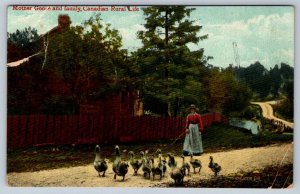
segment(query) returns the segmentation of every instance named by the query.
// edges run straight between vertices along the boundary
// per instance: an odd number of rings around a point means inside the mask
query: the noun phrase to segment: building
[[[68,106],[79,106],[73,110],[75,111],[70,111],[66,114],[79,114],[83,115],[88,114],[104,114],[128,116],[135,116],[143,114],[143,106],[138,91],[123,91],[83,101],[79,101],[74,97],[75,91],[70,85],[70,83],[61,78],[55,71],[51,71],[51,69],[43,69],[41,58],[43,58],[44,52],[33,53],[29,56],[22,56],[24,59],[9,63],[14,65],[8,65],[8,99],[8,111],[10,114],[22,114],[22,111],[18,113],[18,109],[22,108],[21,104],[25,103],[26,111],[23,111],[27,114],[45,113],[43,108],[45,101],[49,100],[49,106],[53,106],[53,109],[63,109],[61,99],[70,99],[74,101]],[[58,20],[58,25],[44,34],[37,40],[36,45],[46,46],[51,43],[51,37],[54,37],[58,34],[70,29],[71,20],[68,15],[59,15]],[[82,84],[76,92],[80,94],[100,84],[94,81],[90,81],[87,83],[74,83],[75,86]],[[48,114],[64,114],[64,111],[52,111],[51,107],[47,112]],[[23,98],[18,99],[18,88],[26,93]],[[12,46],[14,45],[9,45],[9,49],[14,51],[16,54],[17,49]],[[54,96],[58,98],[54,100],[50,99]],[[111,82],[115,82],[117,80],[111,80]],[[67,101],[62,103],[71,103]],[[13,109],[15,111],[9,111]]]

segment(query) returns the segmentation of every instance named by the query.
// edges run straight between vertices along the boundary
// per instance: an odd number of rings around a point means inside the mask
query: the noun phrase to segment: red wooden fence
[[[19,115],[17,116],[8,116],[7,125],[7,134],[8,148],[17,148],[31,146],[35,146],[52,144],[56,145],[67,144],[83,144],[87,143],[92,144],[96,143],[105,144],[115,143],[125,141],[141,142],[176,138],[183,132],[185,123],[185,118],[167,118],[147,116],[133,117],[117,117],[94,115],[26,115]],[[216,112],[202,115],[204,128],[214,123],[222,122],[222,116]]]

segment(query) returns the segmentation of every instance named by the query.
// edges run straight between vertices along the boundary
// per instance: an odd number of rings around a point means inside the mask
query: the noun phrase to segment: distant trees
[[[246,68],[242,67],[238,68],[237,66],[235,69],[235,71],[238,78],[248,84],[251,89],[259,94],[260,96],[265,97],[269,94],[270,90],[270,87],[267,83],[269,82],[269,78],[267,69],[259,62],[254,62],[256,63],[252,64]]]
[[[282,79],[281,77],[281,73],[279,68],[277,64],[273,67],[275,68],[270,69],[268,76],[269,76],[270,84],[265,84],[268,85],[269,85],[270,89],[270,93],[273,97],[277,98],[279,95],[279,90],[281,86]]]
[[[286,86],[290,83],[288,82],[293,82],[293,77],[294,71],[293,67],[289,66],[288,64],[282,63],[280,64],[280,68],[277,64],[273,67],[268,70],[258,61],[253,64],[247,67],[234,67],[234,71],[239,80],[244,82],[256,93],[258,98],[263,99],[269,96],[273,98],[277,98],[281,94],[286,94]]]
[[[8,53],[7,58],[8,62],[16,61],[22,58],[22,57],[26,57],[32,54],[38,50],[38,46],[34,43],[39,39],[39,35],[36,29],[31,27],[29,27],[22,30],[16,30],[16,32],[11,33],[7,33],[7,45]]]
[[[22,30],[18,30],[17,28],[16,32],[11,33],[7,33],[7,41],[10,42],[16,46],[16,47],[21,48],[27,48],[28,46],[28,44],[35,42],[39,37],[37,30],[34,28],[29,27]]]
[[[282,116],[286,118],[293,119],[294,105],[294,68],[285,63],[281,63],[280,66],[276,64],[274,67],[267,70],[260,62],[256,62],[247,67],[235,67],[234,71],[238,79],[248,85],[255,94],[254,100],[265,101],[267,100],[279,98],[284,100],[279,104],[274,106],[274,110]]]
[[[280,104],[276,107],[278,112],[285,117],[291,120],[293,120],[294,114],[294,72],[293,68],[288,65],[284,63],[281,63],[281,69],[280,67],[281,75],[281,86],[280,90],[285,97],[286,97],[281,104]]]

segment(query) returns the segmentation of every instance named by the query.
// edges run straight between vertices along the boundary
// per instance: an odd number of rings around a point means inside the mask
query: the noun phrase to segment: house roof
[[[30,58],[37,55],[41,54],[41,52],[34,54],[30,56],[17,61],[11,62],[6,65],[9,67],[16,67],[27,61],[29,61]]]
[[[70,27],[71,21],[69,16],[66,14],[62,14],[58,16],[58,25],[53,28],[45,33],[39,36],[39,37],[36,41],[36,42],[40,40],[42,38],[46,36],[44,35],[49,35],[54,34],[61,31],[62,30],[71,28]],[[32,57],[38,55],[42,53],[42,51],[39,52],[24,58],[17,61],[12,62],[8,63],[7,64],[8,67],[16,67],[22,64],[27,61]]]

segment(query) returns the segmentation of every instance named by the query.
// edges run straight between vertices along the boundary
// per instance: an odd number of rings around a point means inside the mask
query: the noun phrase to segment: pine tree
[[[197,34],[203,26],[195,25],[193,21],[189,19],[191,12],[195,9],[182,6],[152,6],[143,9],[146,22],[144,26],[147,30],[138,32],[138,38],[142,40],[143,47],[137,51],[140,59],[139,63],[141,72],[141,76],[144,82],[144,87],[143,89],[146,101],[150,99],[155,101],[162,105],[155,111],[166,116],[177,115],[179,108],[190,101],[195,103],[195,100],[199,100],[201,85],[198,81],[200,71],[200,67],[203,62],[203,48],[192,52],[187,45],[191,43],[198,44],[200,40],[206,39],[208,35],[200,36]],[[147,107],[147,103],[144,105]],[[173,108],[173,114],[171,113]]]

